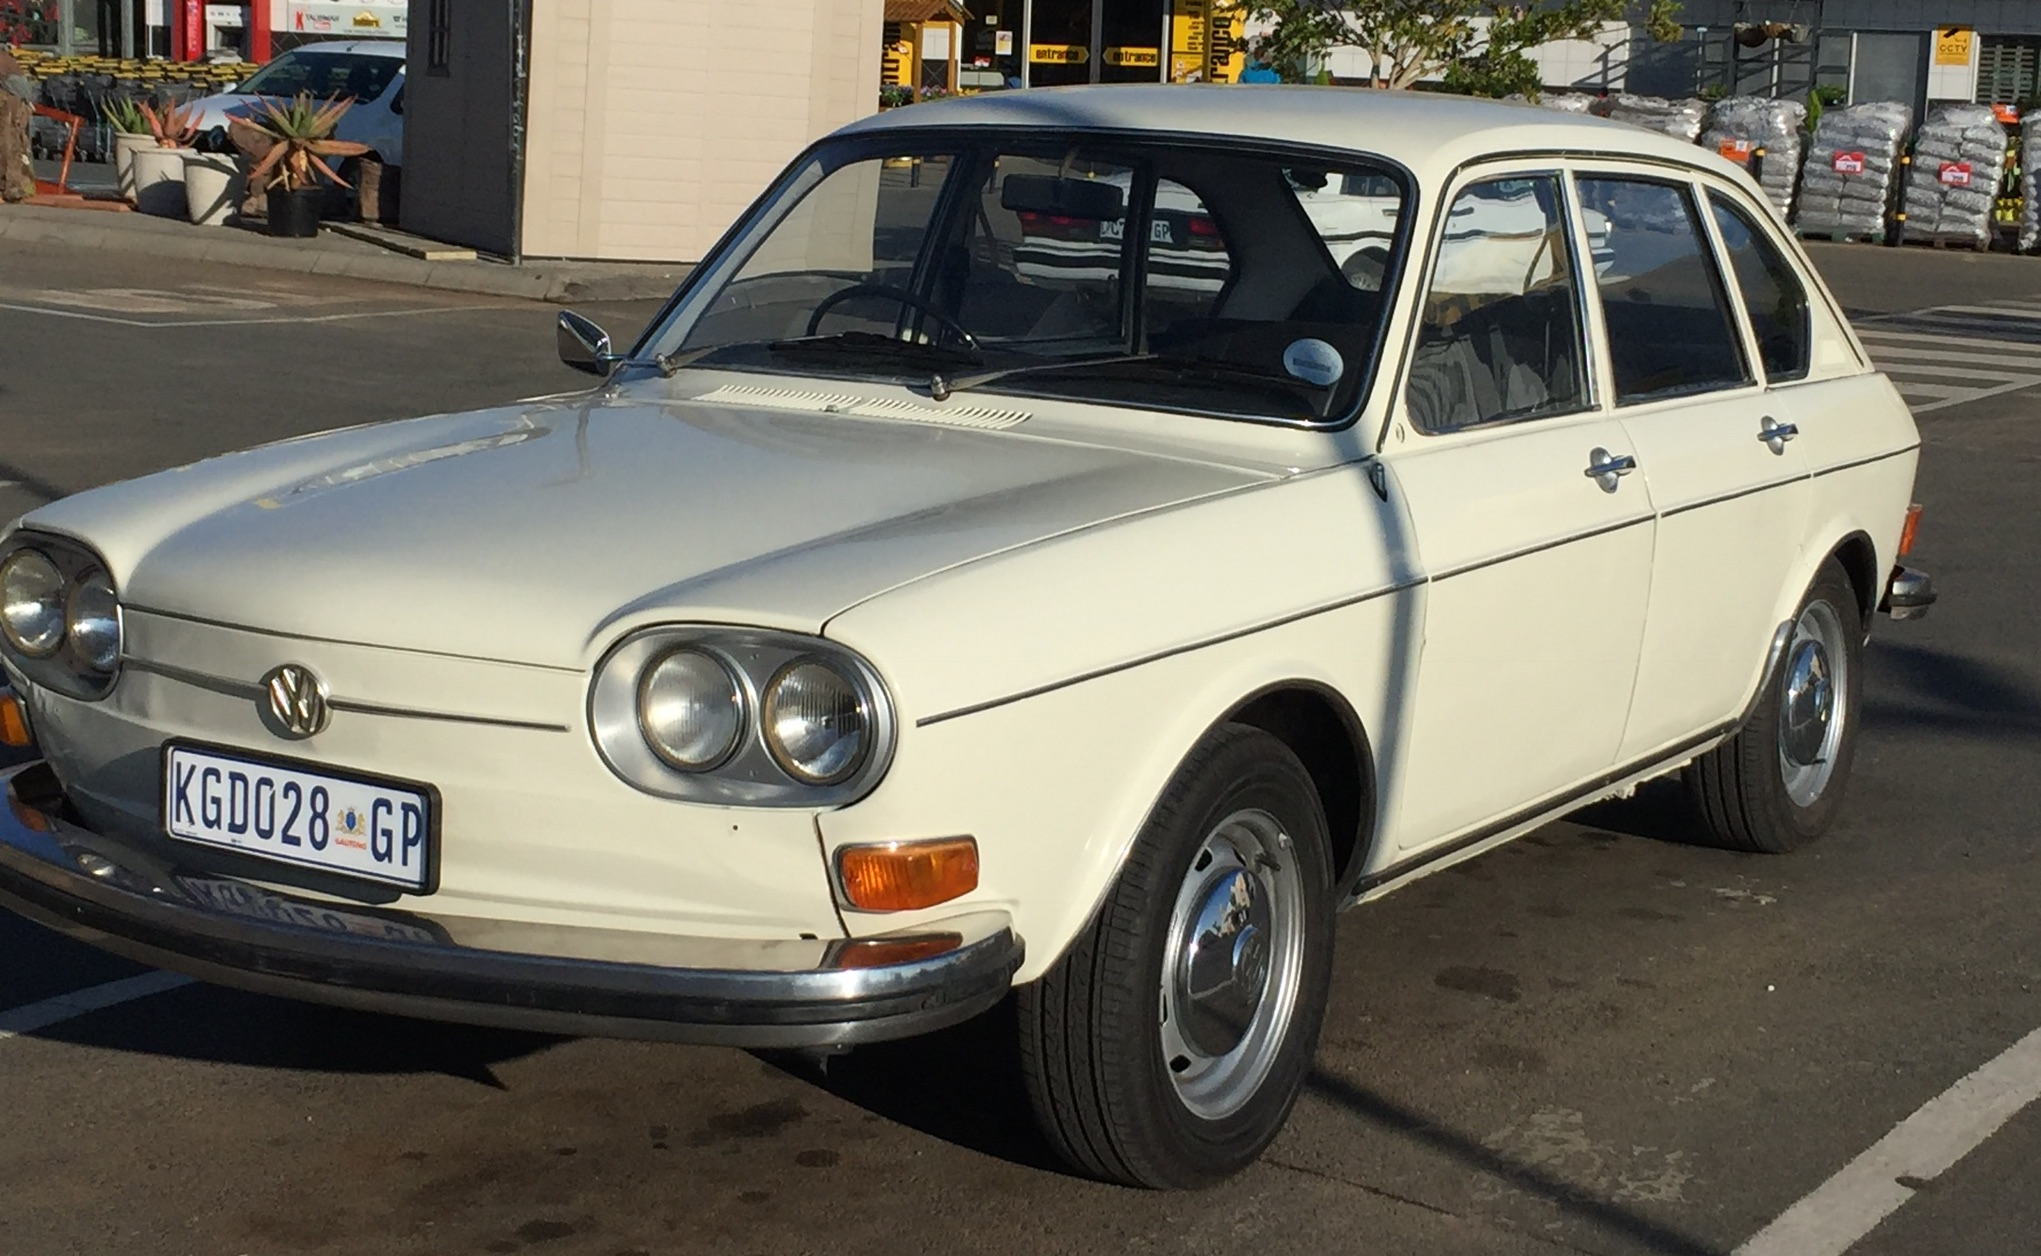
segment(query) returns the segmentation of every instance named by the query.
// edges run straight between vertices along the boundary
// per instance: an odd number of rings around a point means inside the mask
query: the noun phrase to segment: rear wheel
[[[1281,1130],[1311,1064],[1329,983],[1332,924],[1330,844],[1318,796],[1308,772],[1283,742],[1260,730],[1228,725],[1211,734],[1190,755],[1162,796],[1095,919],[1048,974],[1020,991],[1021,1053],[1031,1101],[1047,1137],[1069,1163],[1092,1176],[1138,1186],[1179,1189],[1213,1182],[1249,1165]]]
[[[1786,650],[1746,726],[1734,737],[1690,765],[1683,773],[1688,793],[1710,839],[1724,848],[1765,853],[1785,852],[1821,835],[1830,827],[1839,808],[1854,754],[1862,668],[1863,617],[1854,587],[1842,566],[1832,558],[1822,569],[1798,611]]]

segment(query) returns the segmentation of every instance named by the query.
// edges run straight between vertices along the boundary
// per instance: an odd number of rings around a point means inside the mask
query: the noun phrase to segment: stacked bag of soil
[[[1792,211],[1801,163],[1802,129],[1807,108],[1798,101],[1739,95],[1715,103],[1699,143],[1752,171],[1783,217]]]
[[[1966,244],[1979,249],[1989,248],[1993,226],[1993,212],[2007,148],[2007,134],[1989,105],[1943,104],[1930,109],[1916,137],[1912,162],[1905,181],[1903,239]]]
[[[1803,235],[1866,236],[1877,242],[1884,239],[1898,184],[1897,174],[1902,146],[1913,121],[1911,106],[1894,102],[1873,102],[1824,111],[1816,125],[1803,162],[1795,225]]]
[[[1598,101],[1597,97],[1582,93],[1556,92],[1547,92],[1541,94],[1535,103],[1549,109],[1570,113],[1587,114],[1593,112]]]
[[[2023,252],[2030,252],[2041,246],[2041,110],[2026,115],[2022,121],[2020,135],[2020,191],[2022,198],[2018,229],[2019,248]]]
[[[1697,99],[1670,100],[1658,97],[1618,93],[1608,99],[1606,117],[1670,135],[1688,143],[1696,142],[1707,116],[1707,102]]]

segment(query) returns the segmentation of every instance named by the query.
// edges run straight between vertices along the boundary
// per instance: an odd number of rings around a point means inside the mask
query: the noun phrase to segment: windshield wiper
[[[931,392],[935,400],[942,401],[955,392],[971,390],[1006,378],[1035,373],[1080,369],[1090,367],[1156,361],[1159,355],[1151,353],[1138,353],[1034,362],[985,371],[950,379],[937,375],[931,380]]]

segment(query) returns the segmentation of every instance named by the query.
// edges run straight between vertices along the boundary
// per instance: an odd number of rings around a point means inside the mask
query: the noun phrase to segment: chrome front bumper
[[[1895,620],[1905,620],[1924,617],[1936,602],[1938,596],[1931,578],[1927,573],[1902,566],[1894,568],[1889,578],[1886,594],[1879,609],[1883,610]]]
[[[878,938],[744,941],[450,918],[300,897],[204,870],[189,870],[69,820],[54,775],[41,763],[0,773],[7,808],[0,812],[0,905],[101,949],[222,985],[372,1011],[550,1032],[774,1048],[831,1047],[910,1036],[966,1020],[1000,1001],[1022,960],[1023,947],[1003,913],[977,912]]]

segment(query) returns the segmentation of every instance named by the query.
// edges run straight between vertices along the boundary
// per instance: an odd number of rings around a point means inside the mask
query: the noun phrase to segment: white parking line
[[[2023,1108],[2041,1098],[2041,1030],[2036,1030],[1923,1106],[1856,1159],[1741,1246],[1733,1256],[1840,1256],[1908,1201],[1926,1183],[1932,1181],[1992,1135]]]
[[[193,978],[166,972],[156,971],[83,989],[0,1013],[0,1041],[37,1031],[83,1015],[192,984]]]
[[[4,310],[132,327],[162,328],[244,326],[287,324],[315,324],[375,318],[390,318],[504,308],[522,308],[502,302],[396,310],[382,310],[312,316],[288,316],[212,319],[187,319],[168,316],[154,320],[133,319],[14,303],[0,302],[0,310]]]

